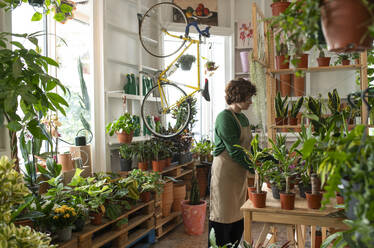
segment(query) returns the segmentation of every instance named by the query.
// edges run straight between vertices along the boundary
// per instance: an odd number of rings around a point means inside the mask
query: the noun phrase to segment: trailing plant
[[[177,63],[182,65],[185,64],[190,64],[195,62],[196,61],[196,57],[194,55],[186,54],[184,55],[183,55],[179,58]]]
[[[116,120],[106,126],[106,130],[109,135],[111,136],[115,133],[120,133],[124,132],[128,134],[135,131],[138,127],[139,129],[139,125],[135,120],[133,115],[132,117],[129,113],[125,113],[125,114],[121,116]]]
[[[293,118],[297,118],[297,114],[298,114],[302,106],[304,101],[304,97],[302,97],[297,100],[297,101],[292,103],[290,115]]]
[[[288,101],[288,96],[286,96],[283,100],[279,91],[276,96],[275,101],[276,117],[279,118],[285,118],[287,116],[288,112],[288,104],[287,99]]]

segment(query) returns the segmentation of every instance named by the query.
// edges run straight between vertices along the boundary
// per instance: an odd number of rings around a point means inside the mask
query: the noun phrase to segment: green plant
[[[290,116],[293,118],[296,118],[302,106],[304,101],[304,97],[300,97],[302,98],[299,98],[296,102],[292,103]]]
[[[83,74],[83,66],[80,58],[78,58],[78,67],[77,65],[79,78],[80,81],[81,95],[79,95],[80,101],[79,103],[81,107],[80,118],[82,124],[84,128],[90,131],[91,131],[91,128],[89,123],[84,116],[84,113],[88,114],[89,117],[90,115],[90,101],[86,83]]]
[[[0,222],[0,247],[30,247],[47,248],[51,248],[58,247],[55,245],[50,245],[51,239],[47,234],[35,231],[28,226],[19,226],[17,227],[12,223],[8,225]]]
[[[161,177],[161,175],[157,172],[145,172],[138,169],[135,169],[130,172],[129,177],[134,179],[137,181],[140,188],[139,191],[142,192],[146,192],[151,191],[156,192],[158,193],[162,191],[164,182]]]
[[[46,168],[43,167],[38,164],[38,169],[41,174],[48,180],[59,177],[61,174],[62,169],[62,165],[57,163],[54,159],[50,158],[47,158],[46,163]]]
[[[177,63],[182,65],[185,64],[190,64],[195,62],[196,61],[196,57],[194,55],[186,54],[184,55],[183,55],[179,58]]]
[[[137,158],[139,163],[140,162],[144,162],[148,161],[150,156],[149,156],[152,151],[151,150],[151,145],[147,142],[139,142],[134,145],[134,154]]]
[[[136,145],[132,144],[124,144],[120,146],[120,151],[119,149],[120,156],[124,159],[128,160],[132,160],[132,159],[134,156],[136,150]]]
[[[276,96],[275,101],[276,117],[279,118],[285,118],[287,116],[288,112],[288,106],[287,99],[288,101],[288,96],[286,96],[283,100],[279,91]]]
[[[25,196],[29,195],[31,193],[25,185],[24,186],[22,175],[17,172],[14,168],[14,161],[9,160],[7,157],[3,156],[0,159],[0,222],[9,223],[11,219],[11,211],[13,206],[18,204],[22,204],[25,200]]]
[[[339,95],[337,91],[337,89],[334,89],[332,93],[330,91],[328,94],[328,107],[333,115],[341,111],[341,101]]]
[[[374,206],[373,202],[374,198],[374,192],[372,188],[374,184],[374,166],[373,162],[374,146],[374,137],[367,136],[365,126],[359,125],[346,135],[341,135],[330,142],[325,150],[326,157],[319,166],[318,172],[321,177],[323,182],[327,179],[326,194],[325,199],[328,199],[334,195],[336,191],[343,193],[345,208],[351,207],[356,217],[355,219],[344,221],[350,228],[346,231],[335,234],[326,240],[324,247],[330,242],[334,242],[334,247],[344,247],[347,245],[350,247],[371,247],[374,242]],[[349,185],[345,185],[342,192],[339,188],[339,186],[344,178]],[[322,203],[326,204],[328,200]],[[354,197],[355,201],[351,201]]]
[[[58,79],[53,77],[48,74],[48,65],[58,67],[58,63],[50,58],[40,55],[37,38],[40,32],[29,34],[14,34],[2,32],[0,35],[0,43],[1,51],[0,58],[1,62],[0,73],[3,79],[0,84],[0,125],[4,124],[4,116],[8,124],[7,125],[11,142],[11,157],[16,160],[16,170],[18,170],[17,145],[17,137],[16,133],[24,127],[31,133],[33,137],[43,140],[50,140],[48,135],[43,130],[39,121],[39,117],[47,116],[49,111],[55,112],[59,111],[65,116],[64,106],[69,106],[62,96],[56,93],[57,87],[65,94],[67,89],[62,85]],[[23,38],[31,43],[35,46],[35,50],[25,48],[20,42],[8,40],[12,36]],[[17,48],[12,50],[11,45]]]
[[[134,116],[132,116],[128,113],[125,113],[125,114],[121,116],[116,120],[106,126],[106,130],[109,134],[111,137],[114,133],[118,132],[119,133],[124,132],[128,134],[129,134],[139,128],[139,123],[138,125],[134,119]]]
[[[192,179],[189,203],[187,204],[192,205],[199,205],[201,203],[200,198],[200,194],[199,187],[197,179],[195,175],[195,173],[193,173],[193,175]]]
[[[280,146],[278,146],[278,144],[271,139],[269,139],[270,144],[271,142],[272,148],[272,152],[275,159],[278,160],[280,166],[282,171],[281,172],[284,177],[286,181],[286,188],[285,193],[290,193],[289,186],[290,188],[290,177],[296,174],[295,170],[293,170],[295,161],[297,158],[298,151],[297,148],[300,143],[300,141],[299,140],[292,144],[291,148],[288,150],[285,143]]]
[[[259,146],[258,135],[257,133],[256,136],[252,139],[251,144],[251,149],[250,151],[238,145],[234,145],[240,148],[245,152],[246,156],[246,160],[249,160],[249,162],[253,167],[257,176],[256,179],[257,179],[256,184],[256,192],[259,193],[261,192],[261,187],[263,183],[264,179],[264,177],[272,164],[272,162],[268,160],[264,162],[261,165],[261,159],[265,158],[268,154],[269,149],[265,148],[261,150]]]
[[[162,147],[159,140],[155,139],[154,138],[152,145],[151,149],[152,149],[153,156],[153,160],[155,161],[159,161],[161,158],[160,154],[161,156]]]
[[[349,60],[350,57],[349,54],[337,54],[338,57],[334,64],[335,65],[337,65],[342,64],[343,60]]]
[[[280,43],[278,48],[277,46],[276,48],[277,56],[288,56],[288,47],[286,43]]]

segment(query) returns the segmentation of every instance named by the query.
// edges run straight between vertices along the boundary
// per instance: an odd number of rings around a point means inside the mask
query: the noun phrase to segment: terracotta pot
[[[185,200],[186,194],[186,186],[185,184],[181,184],[181,185],[176,184],[173,188],[173,201],[172,208],[173,212],[177,211],[181,211],[182,210],[181,205],[182,201]]]
[[[312,248],[320,248],[322,243],[322,234],[320,232],[316,232],[315,239],[315,246]]]
[[[249,177],[251,178],[248,178],[247,184],[248,182],[248,187],[253,187],[255,183],[255,179],[253,177]]]
[[[162,170],[162,164],[161,160],[157,161],[154,161],[153,159],[152,163],[152,167],[153,171],[161,172]]]
[[[201,204],[197,205],[189,205],[187,200],[182,201],[183,220],[185,232],[190,235],[200,235],[204,233],[205,222],[206,216],[206,208],[207,204],[206,201],[201,201]]]
[[[297,65],[296,68],[308,68],[308,54],[305,54],[301,55],[301,57],[296,57],[300,60],[299,61]]]
[[[168,157],[170,158],[166,158],[165,161],[165,168],[171,166],[172,157]]]
[[[119,142],[119,143],[123,143],[127,144],[131,143],[131,142],[133,138],[133,132],[134,134],[133,130],[130,134],[125,133],[127,132],[118,133],[117,131],[117,138]]]
[[[252,199],[252,192],[255,192],[256,191],[256,187],[248,187],[248,197],[251,201]]]
[[[305,77],[297,77],[295,74],[294,79],[294,96],[304,96],[305,92]]]
[[[298,123],[298,118],[296,117],[297,118],[289,117],[289,124],[292,125],[297,125]]]
[[[252,202],[255,208],[262,208],[266,207],[266,198],[267,192],[265,191],[263,191],[260,193],[253,192],[251,193],[252,197]]]
[[[344,204],[344,200],[343,196],[339,195],[341,194],[336,194],[336,201],[338,205],[343,205]]]
[[[28,226],[32,228],[34,228],[33,223],[34,222],[30,219],[27,219],[23,220],[17,220],[13,223],[17,226]]]
[[[102,223],[102,221],[103,213],[91,212],[90,211],[90,216],[91,224],[94,225],[101,225]]]
[[[287,210],[292,210],[294,209],[295,201],[295,194],[293,193],[285,194],[287,193],[280,193],[281,208]]]
[[[350,65],[350,60],[346,59],[343,59],[342,61],[342,65]]]
[[[65,172],[69,171],[74,170],[74,163],[72,159],[72,157],[70,153],[66,153],[64,154],[58,154],[58,159],[57,163],[62,165],[62,172]]]
[[[151,192],[149,191],[145,192],[142,192],[140,195],[140,199],[143,201],[141,202],[145,202],[145,203],[150,201],[151,199]]]
[[[283,120],[283,125],[288,125],[288,117],[285,117]],[[288,128],[282,128],[282,132],[288,132],[289,131]]]
[[[276,117],[275,120],[276,125],[278,126],[282,126],[283,124],[283,122],[284,118],[282,117]]]
[[[161,173],[166,167],[166,160],[164,159],[160,160],[159,159],[160,168]]]
[[[321,203],[322,197],[323,195],[319,193],[320,194],[311,194],[311,192],[305,192],[306,196],[308,205],[308,208],[313,209],[319,209],[321,207]]]
[[[291,96],[291,74],[281,74],[280,77],[280,88],[281,96],[283,97],[287,96]]]
[[[277,16],[284,12],[285,12],[285,11],[291,3],[289,2],[274,2],[276,3],[272,3],[271,6],[272,10],[272,14],[273,16]]]
[[[325,66],[329,66],[331,58],[332,57],[319,57],[318,59],[317,57],[318,66],[321,67]]]
[[[146,162],[138,162],[138,168],[143,171],[147,171],[148,169],[148,163]]]
[[[289,61],[285,62],[286,58],[285,54],[280,56],[275,56],[276,62],[276,69],[288,69],[289,67]]]
[[[162,213],[163,217],[166,217],[170,215],[171,209],[173,202],[173,182],[169,182],[164,184],[164,190],[162,194]]]
[[[342,52],[363,51],[372,47],[373,38],[368,33],[368,27],[372,24],[371,16],[369,11],[362,1],[352,0],[323,0],[321,7],[321,15],[322,27],[325,39],[326,39],[329,51],[338,52]]]

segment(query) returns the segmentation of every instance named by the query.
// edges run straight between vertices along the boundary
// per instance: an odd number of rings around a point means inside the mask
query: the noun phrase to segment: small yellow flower
[[[72,213],[72,216],[76,216],[76,214],[74,210]]]
[[[54,216],[53,219],[58,219],[58,216]]]
[[[71,216],[69,214],[65,214],[64,217],[65,218],[69,218]]]

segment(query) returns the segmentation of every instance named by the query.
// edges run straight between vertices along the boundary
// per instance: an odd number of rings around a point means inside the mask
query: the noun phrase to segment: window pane
[[[92,83],[90,75],[90,33],[90,27],[88,23],[74,19],[68,21],[64,24],[56,23],[56,35],[64,40],[67,44],[66,46],[61,39],[57,39],[56,50],[56,56],[60,66],[57,72],[57,77],[65,86],[69,88],[70,92],[65,98],[69,104],[69,108],[66,111],[66,116],[60,115],[59,119],[63,125],[58,129],[62,139],[67,141],[73,143],[78,131],[84,128],[83,123],[86,121],[91,127],[91,121],[90,108],[93,103],[89,93],[92,88]],[[88,4],[78,4],[77,7],[76,17],[88,16],[82,11],[82,7],[86,11]],[[68,150],[67,144],[59,142],[59,151]],[[81,64],[83,79],[79,72],[79,59]],[[86,22],[88,18],[84,18]]]

